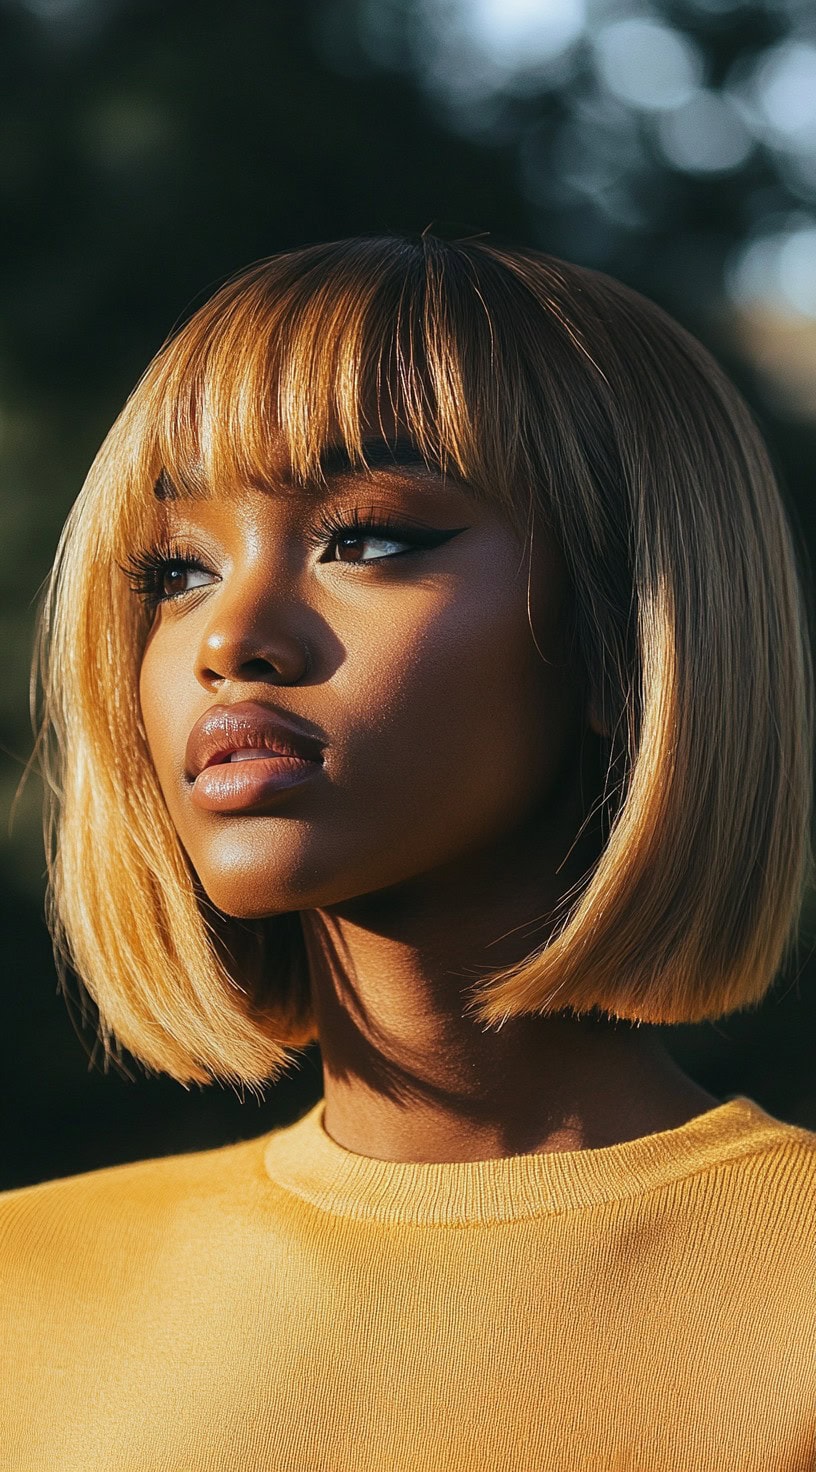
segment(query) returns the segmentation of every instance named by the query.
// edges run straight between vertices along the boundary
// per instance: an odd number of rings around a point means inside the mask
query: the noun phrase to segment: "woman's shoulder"
[[[746,1152],[746,1170],[767,1187],[776,1182],[781,1193],[786,1194],[806,1207],[812,1224],[816,1212],[816,1130],[778,1118],[752,1101],[746,1101],[751,1103],[757,1120],[755,1135]]]
[[[221,1146],[109,1165],[0,1192],[0,1277],[17,1276],[22,1266],[29,1271],[47,1266],[52,1272],[59,1259],[88,1252],[90,1246],[127,1250],[137,1236],[143,1245],[167,1232],[169,1224],[193,1213],[201,1219],[225,1206],[238,1207],[262,1175],[262,1136]]]
[[[727,1177],[743,1200],[755,1193],[766,1200],[771,1193],[779,1203],[786,1197],[795,1211],[798,1205],[812,1212],[816,1201],[816,1131],[805,1125],[780,1118],[748,1095],[732,1095],[718,1107],[697,1117],[686,1126],[665,1136],[686,1150],[684,1168],[705,1182],[715,1173],[720,1184]]]

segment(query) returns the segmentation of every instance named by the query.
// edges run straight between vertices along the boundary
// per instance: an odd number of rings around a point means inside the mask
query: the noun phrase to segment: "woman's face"
[[[305,491],[283,478],[265,489],[232,488],[205,498],[167,502],[167,546],[154,580],[161,595],[140,671],[140,700],[152,760],[174,825],[207,895],[224,913],[247,918],[326,906],[423,876],[482,851],[540,814],[542,824],[572,778],[586,717],[575,671],[563,662],[568,585],[562,557],[537,531],[530,571],[530,610],[536,641],[528,623],[528,552],[498,510],[477,501],[464,485],[434,476],[409,458],[366,474],[341,468],[324,488]],[[311,736],[323,758],[290,786],[271,788],[276,759],[212,750],[229,745],[230,709],[250,702],[248,746],[270,747],[270,734],[252,735],[252,724],[277,715]],[[395,523],[398,529],[374,534],[348,525],[355,512],[358,521]],[[215,720],[209,745],[190,733],[207,716]],[[321,516],[346,527],[339,534],[321,528]],[[198,777],[201,761],[215,756],[215,764]]]

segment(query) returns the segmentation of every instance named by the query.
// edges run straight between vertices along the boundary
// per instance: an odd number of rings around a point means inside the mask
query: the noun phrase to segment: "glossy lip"
[[[257,702],[242,702],[234,706],[214,706],[193,726],[187,742],[185,775],[192,784],[191,800],[206,811],[237,812],[256,807],[280,790],[299,784],[323,771],[322,742],[297,727],[292,720]],[[270,748],[270,757],[235,762],[229,759],[234,751]]]
[[[323,743],[300,729],[291,718],[285,718],[258,702],[245,701],[229,706],[212,706],[192,727],[186,746],[186,776],[192,781],[209,766],[227,761],[231,752],[266,747],[283,756],[322,762]]]

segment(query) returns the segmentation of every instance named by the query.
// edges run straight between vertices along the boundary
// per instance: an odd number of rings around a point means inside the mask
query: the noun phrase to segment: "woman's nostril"
[[[199,679],[208,685],[221,684],[225,681],[238,683],[291,684],[302,680],[312,667],[310,652],[304,640],[295,636],[261,637],[243,640],[238,634],[233,638],[230,632],[219,629],[217,637],[211,636],[205,640],[197,670]]]
[[[270,675],[278,676],[278,670],[272,662],[263,658],[254,658],[244,662],[241,667],[241,674],[248,680],[260,680],[269,679]]]

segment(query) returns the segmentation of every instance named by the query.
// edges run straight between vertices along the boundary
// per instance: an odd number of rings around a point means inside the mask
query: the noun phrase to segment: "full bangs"
[[[498,325],[464,260],[435,260],[432,246],[417,258],[417,249],[397,240],[350,242],[339,260],[337,247],[316,247],[263,261],[220,290],[162,349],[132,395],[120,427],[124,462],[132,462],[112,524],[115,558],[154,531],[158,504],[170,497],[225,495],[235,486],[277,489],[324,483],[326,456],[340,448],[353,469],[368,470],[367,442],[410,442],[433,471],[467,481],[474,494],[500,506],[520,534],[526,522],[520,506],[519,485],[531,486],[531,466],[524,462],[522,439],[501,433],[511,406],[502,401],[506,375],[496,372]]]

